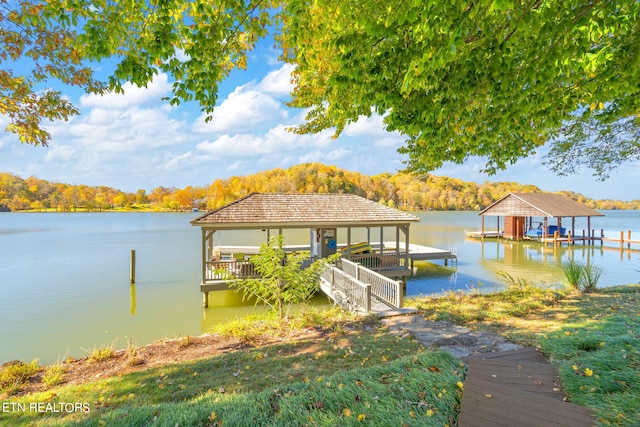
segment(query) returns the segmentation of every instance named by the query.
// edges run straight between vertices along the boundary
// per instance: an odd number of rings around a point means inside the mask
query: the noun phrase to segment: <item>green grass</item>
[[[416,340],[398,337],[379,330],[369,319],[358,321],[351,315],[347,321],[330,323],[329,335],[322,340],[303,340],[246,349],[195,361],[169,365],[82,385],[57,387],[44,392],[13,398],[12,402],[88,402],[92,411],[68,414],[0,413],[0,425],[102,425],[147,425],[156,419],[156,425],[216,425],[217,421],[224,420],[225,425],[237,425],[245,417],[254,417],[264,425],[291,425],[312,424],[308,417],[312,417],[320,425],[334,425],[354,421],[363,413],[369,425],[379,425],[376,420],[386,419],[395,407],[405,408],[406,425],[417,425],[424,416],[434,426],[444,425],[441,420],[455,419],[459,399],[457,382],[461,380],[462,366],[446,354],[426,352]],[[309,317],[325,318],[321,312],[313,311],[301,317],[310,321]],[[396,390],[405,389],[406,394],[390,395],[383,390]],[[279,411],[267,410],[277,397]],[[348,393],[352,393],[338,410],[339,401]],[[207,421],[213,411],[217,414],[213,421]],[[351,411],[352,417],[342,413],[344,409]]]
[[[594,409],[602,426],[636,426],[640,417],[640,285],[633,285],[625,288],[604,288],[595,293],[581,296],[578,301],[566,302],[574,311],[574,315],[559,329],[541,337],[539,343],[543,351],[549,355],[559,365],[560,375],[566,391],[574,402]]]
[[[520,317],[556,304],[566,293],[562,291],[542,288],[534,286],[525,281],[512,278],[507,274],[503,273],[503,277],[507,278],[507,290],[496,293],[467,293],[459,291],[437,296],[430,296],[414,299],[408,299],[405,305],[418,307],[428,320],[443,321],[448,321],[459,324],[467,324],[500,322],[513,317]]]
[[[601,288],[589,293],[575,294],[547,289],[509,289],[505,292],[490,294],[472,294],[450,293],[440,298],[427,297],[407,302],[422,309],[428,319],[447,320],[476,329],[488,329],[496,331],[521,344],[538,346],[558,368],[565,391],[573,402],[593,409],[600,426],[638,426],[640,412],[640,285],[629,285],[624,287]]]
[[[25,404],[32,402],[87,402],[90,412],[59,413],[0,412],[0,425],[119,425],[204,426],[237,425],[266,426],[307,425],[312,426],[359,425],[380,426],[393,425],[456,426],[465,367],[446,353],[424,349],[414,338],[401,338],[387,333],[371,318],[359,319],[336,310],[317,310],[304,311],[285,322],[276,322],[269,316],[234,322],[218,329],[218,333],[243,339],[245,349],[195,361],[169,365],[80,385],[55,387],[43,393],[3,397],[3,401]],[[475,329],[492,329],[523,345],[537,345],[558,368],[564,388],[572,401],[591,408],[601,426],[637,427],[640,404],[640,285],[598,289],[595,293],[580,294],[537,288],[524,281],[511,279],[505,292],[490,294],[469,294],[451,293],[439,298],[430,297],[412,300],[407,303],[420,307],[428,319],[453,321]],[[323,338],[283,342],[293,330],[311,326],[323,333]],[[277,344],[260,347],[266,333]],[[132,343],[130,353],[137,355]]]

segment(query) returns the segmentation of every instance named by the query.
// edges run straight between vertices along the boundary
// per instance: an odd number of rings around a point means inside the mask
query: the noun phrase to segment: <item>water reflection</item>
[[[567,282],[561,266],[570,259],[583,264],[592,264],[603,268],[604,272],[599,284],[600,287],[638,282],[637,267],[639,249],[618,248],[600,244],[590,245],[577,244],[570,247],[547,245],[538,242],[489,239],[458,239],[458,264],[446,266],[428,262],[416,262],[412,277],[407,282],[406,296],[415,296],[457,290],[467,290],[481,288],[487,291],[504,289],[507,281],[501,275],[505,274],[515,279],[522,279],[541,286],[562,286]]]
[[[135,316],[136,312],[136,307],[137,303],[136,298],[136,289],[135,284],[130,284],[130,314]]]

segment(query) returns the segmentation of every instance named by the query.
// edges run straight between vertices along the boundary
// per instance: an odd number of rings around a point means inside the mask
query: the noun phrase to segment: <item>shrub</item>
[[[562,269],[568,281],[568,284],[574,289],[584,293],[594,292],[597,288],[597,284],[603,272],[603,269],[590,263],[584,264],[576,262],[572,259],[569,260],[562,264]]]
[[[96,363],[108,360],[114,356],[114,348],[115,344],[114,343],[104,346],[97,347],[89,351],[89,355],[88,360],[89,363]]]
[[[42,382],[48,386],[52,387],[58,385],[63,382],[64,371],[64,367],[61,363],[57,363],[46,367],[42,378]]]
[[[580,290],[580,286],[584,272],[584,266],[573,259],[569,259],[569,260],[563,263],[561,268],[567,279],[568,283],[570,287],[576,290]]]
[[[593,292],[597,290],[597,284],[603,272],[602,268],[589,263],[584,266],[583,277],[582,276],[581,288],[582,292],[589,293]]]
[[[255,279],[251,278],[234,280],[228,286],[242,291],[245,298],[256,298],[256,303],[261,302],[268,306],[272,311],[276,312],[281,319],[287,315],[292,305],[306,302],[312,297],[319,287],[319,281],[318,276],[324,265],[325,260],[317,260],[307,267],[302,267],[306,257],[302,255],[287,255],[284,249],[283,235],[271,237],[268,243],[261,245],[258,255],[252,257],[251,261],[260,277]]]
[[[21,385],[27,381],[29,377],[33,375],[40,370],[37,359],[34,359],[31,363],[27,364],[21,361],[10,362],[5,364],[0,367],[0,390],[5,391],[10,394],[19,390]]]

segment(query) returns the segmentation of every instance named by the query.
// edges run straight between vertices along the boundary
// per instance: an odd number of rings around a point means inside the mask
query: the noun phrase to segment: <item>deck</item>
[[[454,248],[449,248],[447,250],[409,243],[408,257],[413,267],[413,261],[421,261],[444,260],[446,266],[449,260],[457,261],[457,255]],[[387,250],[395,250],[395,242],[384,242],[384,248]],[[401,241],[398,248],[404,252],[405,250],[405,244]],[[372,245],[376,245],[376,243],[372,243]]]
[[[464,359],[468,366],[457,427],[506,427],[519,426],[528,427],[551,426],[584,427],[595,425],[595,419],[587,408],[564,401],[565,396],[561,389],[555,366],[550,365],[533,347],[518,350],[480,354]]]

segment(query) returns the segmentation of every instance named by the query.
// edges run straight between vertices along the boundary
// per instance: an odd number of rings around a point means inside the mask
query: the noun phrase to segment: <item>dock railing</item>
[[[342,258],[339,263],[343,271],[361,282],[371,285],[371,293],[382,301],[395,308],[401,308],[403,304],[403,287],[402,282],[393,280],[368,268],[350,260]]]
[[[372,286],[364,283],[352,276],[330,264],[326,264],[321,273],[320,277],[322,290],[334,300],[336,304],[343,306],[345,308],[353,310],[360,310],[368,314],[371,310],[371,290]]]
[[[385,251],[381,252],[377,252],[369,254],[352,254],[346,258],[353,262],[358,263],[370,269],[375,270],[397,269],[405,267],[405,259],[403,255],[399,257],[396,251]]]
[[[205,263],[205,281],[216,281],[237,279],[252,278],[259,277],[254,265],[250,260],[221,260],[217,261],[210,261]]]

